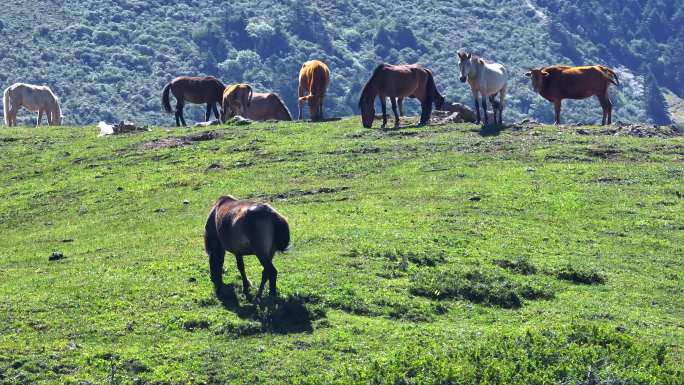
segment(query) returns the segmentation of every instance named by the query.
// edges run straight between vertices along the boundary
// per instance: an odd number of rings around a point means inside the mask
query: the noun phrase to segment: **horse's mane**
[[[359,102],[359,107],[361,107],[361,101],[368,97],[367,95],[370,91],[370,87],[376,77],[382,70],[386,68],[387,64],[386,63],[382,63],[382,64],[377,65],[372,74],[364,86],[362,90]]]
[[[292,116],[283,99],[276,93],[272,93],[277,99],[278,100],[280,105],[284,111],[289,117],[292,121]]]
[[[234,197],[230,195],[226,195],[218,198],[215,204],[215,206],[218,206],[227,201],[236,201],[238,200]]]

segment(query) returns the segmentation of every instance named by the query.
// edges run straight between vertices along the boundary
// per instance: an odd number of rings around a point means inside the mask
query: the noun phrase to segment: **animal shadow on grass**
[[[260,322],[262,332],[268,332],[282,334],[313,332],[312,322],[326,317],[325,310],[318,297],[303,295],[292,295],[274,298],[266,296],[261,299],[258,303],[241,301],[237,294],[235,285],[229,284],[223,286],[218,296],[224,308],[233,312],[242,319]],[[248,301],[254,297],[247,296]]]
[[[500,125],[496,123],[492,123],[494,124],[482,125],[478,133],[481,137],[497,136],[506,128],[504,125]]]

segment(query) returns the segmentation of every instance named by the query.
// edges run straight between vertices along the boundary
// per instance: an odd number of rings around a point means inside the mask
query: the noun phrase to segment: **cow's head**
[[[535,92],[539,93],[542,89],[544,79],[550,74],[546,70],[542,69],[529,69],[531,70],[524,75],[531,79],[533,88]]]

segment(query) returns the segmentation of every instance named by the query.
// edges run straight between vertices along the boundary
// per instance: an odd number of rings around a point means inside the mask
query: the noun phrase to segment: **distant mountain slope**
[[[328,63],[334,75],[325,111],[334,116],[355,114],[358,94],[373,67],[380,62],[418,62],[433,68],[439,89],[451,100],[472,103],[468,88],[458,81],[455,51],[463,46],[508,66],[512,74],[507,119],[517,119],[527,116],[548,122],[553,114],[548,103],[532,92],[523,74],[526,67],[557,63],[600,63],[619,68],[624,86],[611,91],[615,102],[615,117],[620,120],[647,120],[651,114],[647,98],[661,98],[648,92],[651,78],[683,96],[684,70],[656,64],[674,58],[684,41],[681,31],[671,31],[681,24],[681,7],[670,9],[675,2],[627,1],[629,6],[615,8],[612,0],[594,8],[574,8],[557,1],[512,0],[508,1],[435,1],[430,4],[412,0],[362,2],[347,0],[331,2],[295,1],[236,1],[229,4],[204,0],[184,0],[172,5],[162,0],[101,2],[87,0],[33,1],[9,0],[0,14],[0,77],[2,88],[16,81],[49,84],[62,99],[67,122],[81,124],[130,118],[139,122],[170,125],[173,118],[162,113],[158,94],[164,84],[178,74],[211,74],[229,82],[246,81],[254,84],[257,90],[272,90],[281,94],[292,111],[296,112],[297,72],[303,61],[317,57]],[[670,36],[663,40],[662,31],[633,33],[618,38],[626,27],[623,11],[644,6],[670,29]],[[596,122],[601,115],[596,100],[565,103],[564,118],[569,121]],[[636,55],[620,52],[625,45],[638,52],[638,47],[649,47],[648,55]],[[190,109],[189,117],[202,120],[203,108]],[[415,111],[417,103],[406,103]]]

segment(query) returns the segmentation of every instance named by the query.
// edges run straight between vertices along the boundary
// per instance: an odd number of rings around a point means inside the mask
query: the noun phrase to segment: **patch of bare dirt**
[[[159,139],[143,143],[139,147],[140,149],[147,150],[179,147],[189,145],[199,142],[213,140],[221,138],[224,134],[214,131],[208,131],[181,137],[171,137]]]
[[[301,190],[297,189],[273,194],[265,194],[255,195],[250,198],[263,198],[269,200],[287,200],[293,198],[322,194],[330,194],[345,191],[350,189],[346,186],[341,186],[339,187],[323,187],[314,189],[306,190]]]

